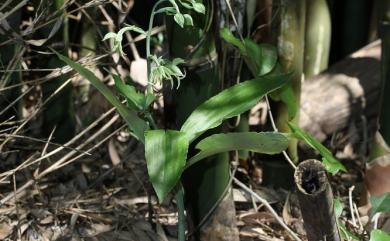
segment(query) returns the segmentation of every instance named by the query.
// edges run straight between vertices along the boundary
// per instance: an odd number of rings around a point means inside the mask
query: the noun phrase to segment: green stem
[[[185,241],[185,216],[184,197],[184,189],[181,183],[179,183],[179,189],[176,194],[175,198],[176,198],[177,207],[178,211],[178,240],[181,241]]]
[[[156,10],[158,6],[159,5],[168,0],[159,0],[153,7],[150,19],[149,18],[149,23],[148,30],[146,36],[146,47],[147,65],[147,76],[148,80],[147,89],[147,93],[153,93],[153,90],[151,81],[150,76],[151,71],[151,67],[150,56],[151,58],[150,44],[151,34],[153,26],[154,17],[156,14]]]

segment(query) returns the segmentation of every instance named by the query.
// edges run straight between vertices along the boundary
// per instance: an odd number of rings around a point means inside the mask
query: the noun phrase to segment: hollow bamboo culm
[[[330,185],[328,181],[325,169],[321,162],[313,159],[311,159],[300,163],[297,167],[294,176],[295,181],[298,191],[298,196],[305,228],[307,235],[308,241],[341,241],[336,221],[333,204],[333,196]]]

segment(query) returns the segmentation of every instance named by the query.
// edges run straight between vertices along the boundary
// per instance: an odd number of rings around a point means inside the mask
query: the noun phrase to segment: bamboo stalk
[[[307,2],[306,15],[305,47],[305,54],[304,67],[305,79],[311,78],[313,76],[318,74],[322,71],[327,68],[328,64],[330,44],[331,34],[331,22],[329,10],[326,0],[313,0]]]
[[[327,177],[325,169],[322,163],[314,159],[310,159],[300,163],[295,171],[294,177],[298,192],[298,197],[304,222],[304,226],[306,230],[307,236],[309,241],[340,241],[340,237],[336,221],[333,204],[333,194],[329,183]]]
[[[305,20],[306,0],[277,0],[275,6],[275,12],[279,12],[279,21],[277,40],[279,59],[282,66],[285,72],[290,72],[294,73],[292,78],[291,85],[295,97],[297,109],[299,108],[303,67],[303,61],[305,25]],[[284,132],[289,132],[290,130],[287,124],[290,118],[288,115],[287,105],[280,103],[277,109],[277,113],[276,124],[279,131]],[[289,146],[288,153],[293,161],[298,161],[297,144],[297,140],[291,140]],[[298,124],[299,120],[299,114],[297,113],[295,117],[291,120],[294,123]]]

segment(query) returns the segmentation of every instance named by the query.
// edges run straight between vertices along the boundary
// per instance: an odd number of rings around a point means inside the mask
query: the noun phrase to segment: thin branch
[[[265,101],[266,100],[268,114],[271,122],[271,124],[274,130],[274,132],[279,132],[277,127],[276,126],[273,115],[271,110],[270,105],[267,94],[265,97]],[[281,152],[291,166],[295,169],[296,169],[296,166],[292,160],[291,160],[286,151]]]
[[[265,208],[273,215],[276,220],[296,241],[302,241],[297,235],[297,234],[292,231],[284,222],[283,220],[276,212],[268,202],[268,201],[261,197],[256,193],[244,184],[237,179],[238,178],[233,177],[233,179],[234,183],[241,187],[242,189],[251,195],[265,206]]]

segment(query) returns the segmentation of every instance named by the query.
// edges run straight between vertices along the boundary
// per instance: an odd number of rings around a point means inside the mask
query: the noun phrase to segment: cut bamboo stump
[[[304,227],[307,234],[308,241],[341,241],[337,226],[333,205],[333,196],[330,185],[328,181],[325,169],[321,162],[313,159],[309,159],[299,164],[296,169],[294,176],[295,181],[298,191],[298,198],[304,223]]]

